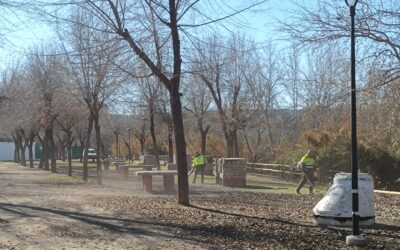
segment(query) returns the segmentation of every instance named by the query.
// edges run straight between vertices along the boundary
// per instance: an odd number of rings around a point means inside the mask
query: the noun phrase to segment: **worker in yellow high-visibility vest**
[[[192,161],[192,173],[194,169],[194,175],[193,182],[191,182],[195,184],[198,173],[201,173],[201,182],[203,185],[204,181],[204,175],[205,161],[205,157],[197,151],[194,153],[194,157]]]
[[[309,190],[310,194],[313,193],[313,189],[315,186],[314,182],[315,164],[316,159],[318,154],[314,151],[310,150],[301,159],[298,163],[298,167],[302,172],[302,178],[298,185],[296,189],[296,193],[300,195],[300,189],[308,182],[309,186]]]

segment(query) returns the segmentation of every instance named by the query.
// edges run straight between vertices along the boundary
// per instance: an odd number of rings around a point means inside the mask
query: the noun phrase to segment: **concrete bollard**
[[[352,224],[352,198],[351,175],[350,173],[337,173],[334,179],[333,184],[322,199],[317,204],[313,209],[314,222],[318,225],[351,226]],[[359,203],[360,225],[371,225],[375,223],[374,192],[373,179],[368,173],[358,173],[359,199]]]

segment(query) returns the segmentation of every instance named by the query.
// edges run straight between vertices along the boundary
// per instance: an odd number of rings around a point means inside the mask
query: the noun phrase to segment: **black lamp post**
[[[355,10],[358,0],[345,0],[346,4],[350,8],[351,24],[351,145],[352,149],[351,154],[352,180],[352,230],[353,234],[347,237],[345,242],[349,245],[361,245],[365,244],[366,240],[364,236],[360,234],[359,223],[359,200],[358,177],[357,148],[356,117],[356,87],[355,54],[355,29],[354,24],[355,14]]]
[[[131,152],[131,137],[130,135],[131,129],[130,126],[127,130],[128,132],[128,153],[129,161],[131,164],[132,159]]]

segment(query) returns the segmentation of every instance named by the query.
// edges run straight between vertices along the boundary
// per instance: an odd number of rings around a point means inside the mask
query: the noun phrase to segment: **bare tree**
[[[400,24],[398,21],[400,17],[400,6],[396,0],[388,0],[386,1],[360,1],[357,7],[355,23],[355,36],[361,38],[362,43],[358,43],[359,49],[364,55],[364,59],[371,59],[378,58],[386,62],[384,68],[386,81],[381,81],[381,84],[386,84],[398,78],[400,70],[400,32]],[[297,4],[297,8],[292,11],[292,17],[290,22],[282,22],[281,30],[286,31],[290,39],[304,45],[316,45],[325,44],[334,40],[342,43],[350,40],[350,24],[349,9],[345,3],[341,1],[320,0],[317,4]],[[341,39],[346,37],[346,40]]]
[[[205,46],[198,46],[198,53],[197,58],[193,60],[196,68],[194,70],[201,80],[208,88],[211,93],[219,115],[222,129],[226,143],[226,153],[228,157],[239,157],[239,150],[238,131],[245,121],[251,116],[252,110],[248,104],[247,97],[245,89],[249,86],[251,67],[253,63],[252,55],[251,51],[255,50],[254,44],[250,43],[240,36],[233,36],[227,41],[228,47],[223,46],[224,42],[215,36],[210,38]]]
[[[142,60],[151,71],[154,76],[165,86],[169,93],[171,110],[173,117],[178,170],[178,204],[189,205],[189,199],[187,173],[186,147],[182,117],[182,110],[180,96],[180,83],[182,72],[181,41],[180,29],[185,27],[189,28],[202,27],[209,24],[223,21],[231,18],[237,14],[267,1],[265,0],[257,1],[253,1],[247,6],[238,10],[235,10],[222,17],[212,18],[197,9],[199,2],[198,0],[190,1],[178,1],[174,0],[164,1],[145,0],[137,1],[97,1],[88,0],[84,1],[71,1],[84,9],[89,10],[108,27],[102,29],[109,33],[112,32],[117,35],[125,41],[136,56]],[[160,39],[159,45],[168,46],[169,48],[168,65],[164,68],[157,62],[157,58],[154,59],[154,48],[150,48],[149,37],[155,38],[154,28],[157,28],[157,35]],[[150,10],[156,19],[158,23],[156,27],[152,26],[154,19],[146,15],[146,10]],[[193,23],[193,19],[187,19],[186,16],[195,16],[199,15],[198,23]],[[87,27],[91,27],[97,30],[99,29],[90,24],[86,24]],[[188,23],[182,23],[186,19]]]
[[[28,65],[28,79],[33,82],[38,96],[40,96],[39,108],[39,120],[41,125],[44,129],[44,134],[42,148],[43,146],[43,152],[42,156],[45,170],[49,170],[49,159],[51,162],[51,171],[56,173],[56,159],[55,152],[54,129],[54,123],[58,114],[54,107],[54,103],[57,98],[57,91],[61,86],[60,82],[62,78],[60,73],[61,71],[61,58],[57,56],[55,51],[48,51],[49,56],[42,50],[38,49],[31,55],[30,62]]]
[[[273,46],[270,42],[262,51],[261,49],[254,58],[254,70],[252,74],[245,75],[249,83],[246,89],[248,93],[250,105],[256,111],[250,119],[241,127],[243,136],[248,152],[248,157],[250,161],[255,162],[262,160],[266,160],[265,156],[274,157],[279,148],[284,137],[284,131],[283,122],[280,116],[279,90],[284,82],[284,73],[281,64],[281,59]]]
[[[67,173],[70,177],[72,174],[72,143],[74,142],[75,138],[73,134],[73,128],[87,115],[77,102],[68,95],[65,95],[61,103],[62,103],[61,107],[57,107],[61,112],[57,118],[57,122],[61,129],[64,135],[62,140],[63,146],[62,153],[64,154],[66,148],[67,153],[68,167]],[[65,161],[65,155],[64,158]]]
[[[153,61],[149,55],[145,52],[140,44],[141,40],[135,39],[135,33],[130,33],[140,31],[133,29],[129,30],[126,15],[128,11],[128,5],[124,3],[108,1],[108,3],[101,3],[93,1],[85,1],[89,5],[85,8],[90,8],[95,13],[117,34],[127,42],[133,51],[150,69],[155,76],[163,83],[170,93],[170,102],[174,122],[178,172],[178,203],[186,205],[189,205],[188,181],[187,177],[186,148],[182,118],[182,111],[179,91],[182,68],[182,64],[180,42],[180,38],[178,29],[179,13],[178,8],[185,8],[184,6],[176,5],[175,1],[170,0],[166,5],[154,2],[156,15],[170,31],[170,41],[173,53],[173,60],[172,72],[169,74],[159,67]],[[153,1],[144,1],[148,6]],[[182,9],[182,15],[186,11]],[[191,8],[189,4],[186,8]]]
[[[152,139],[153,147],[153,153],[156,157],[157,169],[160,170],[159,159],[158,160],[159,149],[157,141],[155,126],[155,117],[157,109],[157,102],[159,98],[160,94],[160,89],[161,87],[154,77],[143,78],[139,79],[140,83],[139,88],[142,97],[147,106],[148,114],[148,119],[150,124],[149,126],[150,134]]]
[[[201,139],[200,143],[201,155],[207,155],[206,148],[207,150],[207,135],[211,127],[206,120],[208,112],[210,112],[210,107],[212,100],[210,93],[204,84],[198,84],[202,80],[196,75],[192,75],[192,77],[186,80],[193,83],[192,84],[188,84],[187,89],[185,92],[187,97],[185,97],[187,105],[184,108],[194,116],[199,134]]]
[[[100,125],[100,112],[111,96],[121,83],[121,78],[115,74],[113,61],[118,53],[118,44],[107,33],[95,32],[87,28],[83,23],[94,26],[98,25],[95,21],[90,13],[83,11],[73,17],[77,21],[70,28],[70,38],[64,46],[64,50],[66,51],[72,78],[78,89],[80,95],[79,99],[89,109],[88,126],[84,153],[83,170],[83,179],[87,180],[88,175],[87,160],[87,155],[90,144],[90,140],[92,127],[94,127],[96,142],[96,149],[97,183],[101,185],[103,181],[103,174],[101,166],[101,155],[102,149]]]

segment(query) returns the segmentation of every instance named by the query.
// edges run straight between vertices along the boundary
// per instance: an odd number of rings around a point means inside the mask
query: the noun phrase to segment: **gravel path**
[[[106,178],[103,186],[98,186],[92,181],[85,183],[76,178],[67,178],[60,174],[52,174],[46,171],[15,166],[0,166],[0,249],[323,249],[346,249],[345,238],[351,231],[341,228],[322,228],[312,225],[310,211],[322,196],[281,194],[226,188],[214,185],[199,185],[191,186],[191,197],[192,207],[183,207],[176,204],[175,194],[161,192],[145,193],[141,191],[141,181],[132,175],[128,181],[122,181],[119,175],[111,171],[105,173]],[[363,230],[371,240],[367,249],[400,249],[400,196],[378,194],[376,198],[377,227]],[[154,189],[159,191],[162,183],[156,181]]]

